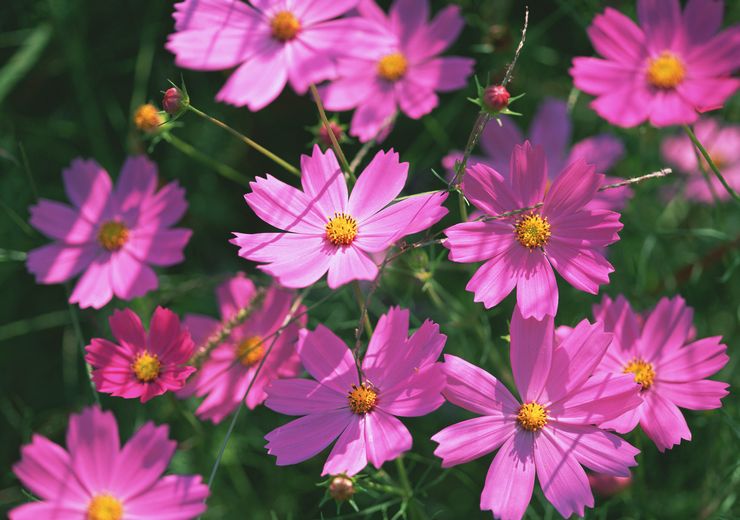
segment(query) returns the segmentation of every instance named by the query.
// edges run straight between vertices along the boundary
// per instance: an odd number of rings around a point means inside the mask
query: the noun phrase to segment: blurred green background
[[[63,444],[68,414],[92,402],[78,341],[110,336],[107,319],[113,309],[129,306],[146,318],[159,303],[178,312],[216,313],[214,286],[236,271],[256,272],[227,241],[231,231],[265,231],[243,201],[245,186],[227,179],[163,141],[151,151],[163,181],[178,180],[186,189],[190,209],[180,225],[195,230],[183,264],[160,271],[160,290],[129,303],[114,301],[100,312],[68,308],[64,285],[36,286],[23,261],[26,252],[48,241],[28,225],[28,207],[39,197],[65,201],[60,171],[76,156],[96,158],[115,177],[126,155],[146,152],[150,145],[132,128],[131,113],[141,103],[160,100],[168,81],[184,77],[194,105],[225,121],[296,165],[313,137],[306,129],[318,122],[312,101],[286,90],[275,103],[257,114],[213,102],[228,73],[179,71],[163,44],[173,28],[171,2],[132,0],[123,3],[82,0],[3,0],[0,10],[0,312],[0,513],[27,500],[10,468],[34,431]],[[736,206],[702,206],[664,197],[665,188],[682,180],[676,175],[635,187],[636,194],[623,214],[622,240],[608,250],[616,271],[602,293],[625,294],[640,311],[652,307],[662,295],[681,294],[695,310],[698,336],[723,335],[730,349],[731,361],[717,377],[737,388],[740,302],[740,215]],[[641,432],[627,437],[643,450],[631,489],[611,499],[597,499],[597,509],[587,511],[587,518],[739,518],[740,466],[740,405],[732,393],[721,410],[685,413],[694,438],[662,455]],[[359,494],[360,514],[345,505],[339,514],[332,502],[319,506],[325,490],[316,486],[326,453],[298,466],[278,467],[264,449],[263,435],[288,419],[263,408],[241,414],[216,479],[206,518],[392,518],[400,509],[397,495]],[[428,317],[439,323],[448,338],[446,350],[477,363],[510,384],[506,335],[514,298],[487,312],[463,289],[474,267],[447,262],[444,249],[438,246],[407,254],[389,267],[369,311],[372,322],[392,304],[410,307],[415,326]],[[529,35],[509,90],[527,95],[516,103],[525,129],[543,96],[571,96],[570,58],[594,53],[584,30],[607,3],[587,0],[532,1]],[[431,416],[404,420],[414,435],[414,451],[405,458],[419,507],[428,518],[491,518],[477,507],[491,455],[451,470],[441,470],[430,435],[469,415],[447,404]],[[471,79],[470,89],[442,96],[439,108],[419,122],[401,118],[382,148],[396,148],[412,167],[406,194],[443,187],[431,172],[450,149],[464,147],[477,110],[465,99],[474,93]],[[146,420],[169,423],[179,448],[170,470],[208,476],[230,420],[216,426],[192,419],[196,403],[163,396],[148,403],[101,396],[104,408],[115,411],[124,440]],[[467,26],[451,53],[475,57],[478,77],[500,78],[518,40],[524,14],[521,1],[459,1]],[[641,175],[665,166],[659,154],[660,139],[672,130],[611,128],[588,108],[588,96],[578,96],[573,107],[574,141],[607,129],[624,140],[627,154],[611,173],[625,177]],[[218,128],[188,114],[173,134],[250,178],[268,172],[292,183],[295,179]],[[359,311],[348,286],[310,314],[310,328],[322,321],[350,342]],[[561,304],[556,324],[576,324],[600,298],[577,291],[559,279]],[[527,518],[558,517],[537,490]],[[737,95],[718,116],[737,123],[740,106]],[[740,21],[740,2],[730,2],[724,25]],[[435,230],[457,221],[456,197],[449,198],[451,213]],[[397,480],[396,466],[387,463],[378,479]],[[323,283],[309,295],[309,304],[330,293]],[[607,2],[634,17],[634,2]],[[360,146],[353,141],[343,145],[350,158]],[[74,330],[74,317],[80,318],[82,339]]]

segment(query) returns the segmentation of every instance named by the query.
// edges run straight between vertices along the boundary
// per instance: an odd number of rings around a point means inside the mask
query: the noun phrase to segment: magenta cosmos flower
[[[595,166],[597,172],[603,173],[611,169],[624,153],[624,147],[621,141],[612,135],[604,133],[581,140],[569,148],[572,132],[572,125],[565,101],[548,98],[540,106],[531,123],[529,139],[532,144],[542,146],[548,167],[548,184],[569,164],[580,158],[586,162]],[[525,139],[513,118],[506,116],[500,116],[503,126],[492,122],[486,126],[480,140],[484,156],[471,156],[467,164],[472,165],[478,163],[485,164],[505,176],[509,171],[509,163],[514,147],[523,143]],[[619,210],[623,208],[627,199],[632,196],[632,190],[625,187],[598,192],[587,208]],[[463,152],[454,151],[443,158],[443,166],[453,175],[457,162],[462,160]],[[605,184],[615,183],[622,179],[607,176],[604,180]]]
[[[194,344],[187,329],[181,328],[178,316],[171,311],[157,306],[151,320],[149,333],[147,334],[139,317],[129,309],[115,311],[109,319],[111,330],[119,344],[100,338],[94,338],[86,348],[86,360],[92,367],[92,378],[98,391],[125,398],[140,398],[142,403],[167,391],[174,391],[183,388],[186,379],[197,369],[186,364],[194,353]]]
[[[719,33],[725,2],[714,0],[689,0],[683,13],[678,0],[638,0],[637,7],[639,26],[622,13],[610,8],[596,17],[587,32],[597,52],[605,58],[581,57],[575,58],[570,72],[576,87],[597,97],[590,105],[599,115],[611,123],[623,127],[631,127],[648,120],[656,127],[692,123],[697,119],[698,113],[720,107],[737,90],[740,81],[730,76],[740,65],[740,25]]]
[[[238,0],[187,0],[175,5],[175,33],[170,35],[166,48],[176,55],[176,64],[181,67],[198,70],[222,70],[237,67],[227,82],[217,95],[215,99],[239,106],[247,105],[254,112],[274,101],[288,81],[298,94],[304,94],[310,85],[336,76],[335,57],[350,53],[361,56],[371,53],[376,46],[383,44],[384,36],[359,17],[333,20],[356,6],[359,0],[252,0],[250,5]]]
[[[634,457],[640,451],[622,439],[595,426],[598,422],[616,417],[640,404],[639,386],[625,374],[605,374],[590,378],[591,372],[605,354],[612,336],[603,332],[603,326],[583,320],[564,341],[554,348],[553,319],[549,317],[541,321],[524,318],[516,307],[511,324],[511,362],[514,379],[521,400],[517,400],[502,383],[487,372],[455,356],[445,355],[444,371],[448,379],[444,396],[452,403],[482,416],[447,427],[431,438],[440,445],[434,452],[443,460],[442,467],[449,467],[471,461],[498,449],[488,472],[480,503],[481,510],[491,510],[496,518],[515,520],[523,517],[532,494],[536,474],[545,496],[564,518],[574,513],[584,516],[584,506],[593,507],[594,503],[587,476],[581,465],[598,472],[621,476],[629,476],[628,467],[636,465]]]
[[[429,22],[429,0],[395,0],[388,16],[371,0],[363,0],[358,7],[359,13],[389,37],[388,45],[376,45],[372,54],[338,60],[338,79],[324,89],[322,95],[324,103],[329,110],[356,110],[351,123],[350,133],[364,142],[377,137],[399,108],[408,117],[417,119],[432,111],[438,104],[437,92],[448,92],[465,87],[474,65],[474,60],[461,57],[439,57],[438,55],[453,43],[464,25],[457,6],[448,6]]]
[[[293,292],[273,286],[268,288],[260,305],[253,309],[244,323],[233,328],[229,336],[212,351],[198,372],[178,395],[182,397],[196,396],[205,398],[196,411],[198,417],[218,423],[238,407],[251,383],[252,387],[244,403],[252,410],[266,399],[265,387],[274,380],[283,377],[296,377],[300,371],[300,362],[296,349],[299,329],[306,325],[305,313],[276,336],[289,313],[293,302]],[[253,282],[241,274],[218,286],[217,293],[221,321],[200,315],[186,315],[185,324],[190,330],[197,345],[202,345],[227,322],[235,317],[239,311],[250,307],[257,293]],[[256,372],[263,358],[264,362],[254,383]],[[295,314],[303,313],[305,309],[300,307]],[[268,348],[271,354],[265,357]]]
[[[184,215],[187,206],[182,188],[174,181],[157,191],[157,170],[155,164],[143,156],[128,158],[124,164],[115,189],[107,172],[93,160],[75,159],[63,173],[65,187],[72,206],[44,199],[30,209],[32,226],[56,241],[28,253],[27,269],[35,276],[38,283],[51,284],[64,282],[83,272],[70,297],[70,302],[85,307],[101,308],[115,295],[125,301],[140,296],[158,287],[157,276],[149,265],[168,266],[184,261],[183,250],[191,235],[189,229],[168,229]]]
[[[302,331],[298,349],[304,368],[317,380],[297,379],[276,380],[267,390],[266,406],[283,414],[304,416],[266,434],[268,452],[276,456],[278,465],[294,464],[313,457],[339,437],[324,466],[322,474],[356,474],[370,462],[377,468],[411,448],[412,440],[409,432],[396,416],[421,416],[436,410],[444,401],[441,394],[444,384],[440,363],[436,363],[447,338],[440,333],[438,325],[428,320],[408,339],[409,311],[392,307],[379,321],[370,341],[361,366],[361,377],[351,352],[344,343],[327,328],[319,324],[314,332]]]
[[[34,435],[31,443],[21,449],[21,460],[12,469],[26,488],[41,500],[11,509],[9,516],[11,520],[67,519],[108,520],[121,520],[129,518],[185,520],[195,518],[206,510],[205,500],[210,492],[199,475],[163,475],[176,449],[176,442],[169,439],[167,425],[157,427],[151,422],[145,423],[124,446],[120,446],[117,424],[112,412],[102,412],[98,407],[88,407],[79,414],[71,414],[66,439],[66,449],[40,435]]]
[[[334,289],[353,280],[373,280],[379,269],[369,255],[385,250],[402,237],[426,229],[441,219],[448,211],[441,206],[448,194],[444,192],[413,196],[391,205],[402,189],[407,177],[408,163],[399,163],[399,155],[394,152],[379,152],[359,177],[349,198],[346,182],[333,152],[329,150],[324,154],[316,144],[311,157],[301,156],[302,192],[269,175],[249,184],[253,191],[245,196],[246,202],[262,220],[287,232],[248,234],[234,233],[235,237],[230,242],[240,247],[239,255],[247,259],[266,263],[258,268],[278,279],[283,286],[294,288],[306,287],[314,283],[328,271],[328,286]]]
[[[728,361],[726,347],[718,336],[695,340],[692,322],[693,312],[680,297],[661,299],[656,307],[643,319],[633,311],[625,298],[620,295],[615,302],[606,296],[594,309],[594,317],[604,323],[606,330],[614,331],[614,340],[605,356],[594,371],[596,377],[603,377],[609,374],[630,374],[642,386],[643,404],[619,417],[603,423],[602,427],[626,434],[639,424],[661,452],[679,443],[682,439],[691,440],[691,433],[679,407],[694,410],[707,410],[721,407],[721,399],[728,394],[727,383],[705,379],[724,367]]]
[[[498,220],[462,222],[447,229],[444,244],[450,251],[449,260],[462,263],[486,261],[475,273],[465,289],[475,293],[475,301],[483,302],[486,308],[497,305],[517,286],[517,304],[525,317],[541,319],[546,315],[555,316],[558,304],[558,290],[553,271],[553,266],[572,286],[595,295],[600,285],[608,282],[613,268],[603,255],[603,248],[619,239],[617,232],[622,228],[618,213],[607,210],[587,208],[605,179],[581,159],[572,162],[557,176],[547,191],[547,165],[542,147],[532,147],[528,141],[523,146],[515,145],[511,158],[511,170],[507,178],[482,163],[468,168],[463,181],[463,191],[467,199],[486,215],[496,215],[530,206],[543,201],[541,208]]]
[[[694,145],[686,135],[680,135],[666,138],[662,144],[662,152],[664,159],[688,175],[684,192],[687,198],[706,203],[712,203],[716,199],[724,201],[729,200],[730,196],[722,184],[711,171],[703,157],[700,161],[710,177],[709,185],[700,170]],[[740,190],[740,125],[721,125],[714,119],[706,118],[699,121],[695,126],[694,130],[697,137],[707,151],[729,185],[736,190]]]

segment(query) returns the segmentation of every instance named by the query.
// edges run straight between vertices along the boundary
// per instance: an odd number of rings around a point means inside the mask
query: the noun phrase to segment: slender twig
[[[662,169],[642,176],[626,179],[626,180],[611,184],[603,185],[596,191],[601,192],[611,189],[618,188],[642,182],[651,179],[664,177],[672,173],[672,168],[664,168]]]
[[[187,109],[208,121],[225,130],[252,148],[270,159],[291,173],[299,177],[301,174],[298,169],[269,150],[242,134],[225,123],[201,111],[188,103]]]
[[[170,144],[186,155],[211,168],[224,177],[243,186],[249,186],[250,178],[227,165],[217,161],[200,151],[198,149],[169,132],[162,132],[161,136],[163,140]]]
[[[356,180],[353,172],[340,146],[326,115],[319,93],[315,85],[311,84],[310,86],[310,90],[315,103],[316,103],[320,118],[327,132],[332,144],[332,147],[341,165],[346,177],[354,182]]]
[[[506,86],[511,79],[514,68],[525,42],[526,38],[526,33],[528,26],[529,10],[527,5],[525,5],[525,13],[524,22],[522,30],[521,37],[518,45],[515,51],[514,57],[512,61],[507,68],[504,78],[501,84],[502,86]]]
[[[683,127],[688,136],[695,146],[703,156],[713,173],[718,179],[724,188],[736,202],[740,202],[740,196],[727,182],[712,159],[710,155],[702,144],[698,139],[692,129],[687,125],[683,125]]]

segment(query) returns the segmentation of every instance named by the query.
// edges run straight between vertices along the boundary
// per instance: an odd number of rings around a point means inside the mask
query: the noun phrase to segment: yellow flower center
[[[515,228],[516,237],[520,244],[530,249],[539,248],[546,245],[551,235],[551,227],[548,221],[547,217],[543,217],[537,214],[529,214],[516,221]]]
[[[548,414],[547,410],[541,405],[535,402],[531,402],[522,405],[519,410],[517,416],[517,421],[523,429],[534,432],[540,430],[547,424]]]
[[[380,59],[377,66],[378,74],[383,78],[389,81],[396,81],[402,78],[407,71],[408,65],[407,59],[405,57],[402,53],[397,52],[385,56]]]
[[[264,357],[265,351],[262,338],[258,336],[254,336],[244,340],[237,345],[237,356],[242,365],[249,367],[254,365],[259,362]]]
[[[649,83],[655,87],[663,89],[669,89],[674,88],[682,82],[685,76],[685,67],[679,58],[674,54],[668,51],[664,51],[656,58],[650,58],[648,61],[647,78]]]
[[[133,120],[136,127],[139,130],[146,133],[150,133],[155,131],[164,123],[164,119],[155,106],[151,104],[145,104],[138,107],[134,114]]]
[[[643,390],[649,389],[653,384],[656,374],[652,364],[636,358],[626,364],[622,372],[626,374],[630,373],[634,374],[634,378],[635,382],[641,385]]]
[[[109,251],[117,251],[122,248],[124,244],[128,241],[128,229],[124,223],[117,220],[112,220],[100,226],[98,233],[98,242]]]
[[[358,229],[357,221],[351,216],[342,212],[336,212],[332,218],[328,222],[325,227],[327,240],[332,244],[337,246],[342,245],[346,246],[352,243],[357,235]]]
[[[87,520],[121,520],[123,517],[123,506],[121,501],[109,494],[101,494],[93,497],[88,506],[87,511]]]
[[[161,367],[161,364],[156,354],[151,354],[146,351],[137,355],[133,364],[132,363],[132,368],[138,380],[142,382],[150,382],[156,379],[159,375]]]
[[[369,384],[363,383],[360,386],[352,385],[352,390],[348,393],[349,408],[353,413],[363,415],[373,410],[377,403],[377,392]]]
[[[280,11],[272,19],[270,23],[273,38],[284,42],[294,39],[301,30],[301,23],[290,11]]]

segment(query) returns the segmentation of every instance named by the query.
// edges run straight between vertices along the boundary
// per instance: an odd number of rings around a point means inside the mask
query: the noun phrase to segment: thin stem
[[[252,148],[270,159],[291,173],[299,177],[302,175],[299,170],[272,152],[234,129],[225,123],[201,111],[190,104],[186,108],[208,121],[225,130]]]
[[[190,144],[182,140],[169,132],[163,132],[161,135],[163,140],[167,142],[189,157],[211,168],[224,177],[241,185],[246,186],[249,184],[250,178],[240,173],[226,164],[221,163],[206,155]]]
[[[701,160],[701,155],[699,151],[696,147],[693,147],[694,154],[696,158],[698,168],[704,179],[706,183],[712,199],[715,204],[720,200],[717,193],[715,187],[711,181],[711,178],[704,164]]]
[[[736,202],[740,202],[740,196],[727,182],[712,159],[710,155],[702,144],[698,139],[692,129],[687,125],[682,125],[685,131],[692,142],[702,155],[713,172],[725,189]]]
[[[354,293],[359,307],[361,311],[364,316],[364,324],[365,332],[369,338],[373,334],[373,329],[371,324],[369,318],[360,286],[359,282],[355,281],[353,284]]]
[[[408,505],[411,519],[413,520],[421,517],[413,501],[413,491],[403,460],[403,456],[399,456],[395,460],[396,467],[399,475],[399,479],[404,492],[404,496],[405,500]]]
[[[86,355],[84,341],[78,316],[73,304],[69,302],[70,291],[68,284],[65,284],[66,293],[68,302],[67,302],[73,327],[78,340],[78,344],[82,359],[85,366],[90,388],[93,396],[94,402],[100,407],[100,401],[97,390],[92,378],[92,368],[85,358]]]
[[[501,84],[502,86],[506,86],[511,79],[514,68],[525,42],[526,38],[526,34],[528,26],[529,10],[527,5],[525,5],[525,16],[520,41],[515,51],[514,57],[512,61],[509,65],[505,74],[505,76]]]
[[[310,89],[313,99],[317,106],[320,118],[329,136],[334,151],[338,158],[344,172],[346,176],[354,182],[356,181],[355,175],[348,162],[340,146],[326,115],[320,96],[317,89],[314,84],[310,84]]]

